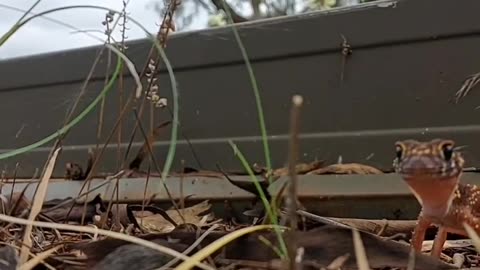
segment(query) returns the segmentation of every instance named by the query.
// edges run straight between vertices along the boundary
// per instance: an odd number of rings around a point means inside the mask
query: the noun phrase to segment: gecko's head
[[[456,150],[454,140],[435,139],[427,142],[422,142],[411,140],[399,141],[395,143],[396,158],[394,160],[393,165],[396,172],[401,175],[417,198],[424,207],[424,211],[429,211],[436,215],[447,210],[450,205],[455,190],[458,184],[460,176],[462,172],[464,161],[460,152]]]
[[[441,180],[459,176],[462,172],[464,161],[460,152],[456,151],[454,140],[435,139],[427,142],[421,142],[413,140],[398,141],[395,144],[396,157],[394,161],[394,167],[396,172],[400,174],[405,178],[418,177],[429,177]]]

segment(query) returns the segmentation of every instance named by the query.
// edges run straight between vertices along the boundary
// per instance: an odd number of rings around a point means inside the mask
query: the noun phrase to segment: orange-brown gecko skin
[[[460,152],[455,149],[455,143],[451,140],[436,139],[426,142],[421,142],[413,140],[408,140],[396,142],[396,157],[393,163],[396,172],[401,175],[423,208],[418,216],[418,223],[413,233],[411,245],[416,251],[420,252],[427,228],[432,224],[438,225],[439,229],[434,241],[433,247],[431,252],[432,256],[439,257],[449,232],[467,236],[463,223],[467,223],[480,235],[480,189],[474,185],[463,184],[459,181],[463,170],[464,160]]]

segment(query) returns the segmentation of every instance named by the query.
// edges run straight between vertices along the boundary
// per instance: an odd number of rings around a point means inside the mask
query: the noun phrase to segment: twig
[[[137,154],[134,159],[130,162],[129,167],[129,169],[134,170],[139,170],[140,166],[144,159],[150,152],[152,147],[160,133],[160,132],[164,127],[168,126],[172,122],[169,120],[162,123],[155,128],[153,130],[149,136],[144,138],[144,143],[137,153]],[[138,118],[138,113],[136,119],[137,120]]]
[[[182,164],[182,172],[180,178],[179,190],[180,198],[180,208],[183,209],[185,208],[185,202],[183,186],[184,182],[184,174],[185,166],[185,162],[182,158],[181,162]]]
[[[285,228],[277,225],[256,225],[258,226],[253,226],[240,229],[223,236],[208,245],[201,250],[196,253],[187,260],[186,260],[176,267],[177,270],[186,270],[190,269],[194,266],[199,264],[202,260],[236,239],[245,235],[261,230],[274,229],[274,228],[279,229],[283,229]]]
[[[370,268],[366,254],[365,248],[361,239],[361,236],[358,230],[354,229],[352,229],[354,247],[355,255],[357,261],[357,265],[359,270],[370,270]]]
[[[140,226],[143,226],[144,212],[145,205],[147,197],[147,189],[150,178],[151,171],[151,167],[149,163],[147,170],[147,174],[146,179],[143,196],[142,203],[142,208],[141,213],[142,217],[140,221]]]
[[[291,232],[295,232],[297,229],[297,212],[296,214],[297,206],[297,182],[296,165],[299,153],[299,141],[298,137],[299,133],[300,117],[300,109],[303,103],[303,98],[299,95],[295,95],[292,99],[293,105],[291,109],[290,122],[289,157],[289,171],[290,179],[288,193],[286,200],[286,204],[288,213],[287,215],[290,223]],[[296,261],[297,245],[295,234],[290,232],[287,245],[289,258],[289,263],[290,269],[294,270],[300,268]]]
[[[455,103],[457,103],[459,102],[461,98],[465,97],[470,91],[473,88],[480,82],[480,73],[476,73],[467,77],[462,85],[462,87],[456,92],[455,97]]]
[[[192,250],[196,248],[213,230],[219,227],[219,225],[217,224],[215,224],[208,229],[190,246],[182,252],[185,255],[189,254]],[[160,270],[167,269],[179,261],[179,258],[175,258],[173,259],[161,267]]]
[[[141,132],[147,144],[147,150],[148,148],[150,158],[154,166],[154,167],[160,175],[164,176],[165,174],[165,168],[164,170],[160,170],[160,169],[157,162],[148,138],[144,130],[136,110],[134,108],[134,114],[138,122],[138,125]],[[186,223],[186,221],[184,217],[180,211],[179,210],[178,206],[172,196],[164,180],[164,177],[162,177],[162,184],[168,196],[171,201],[173,206],[184,223]]]
[[[62,245],[59,245],[38,254],[33,258],[20,266],[19,269],[20,270],[30,270],[35,268],[38,264],[42,262],[48,257],[56,251],[61,248],[62,248]]]
[[[243,17],[240,15],[235,11],[233,9],[230,5],[223,0],[211,0],[211,1],[217,9],[218,10],[222,10],[226,13],[230,13],[232,20],[233,23],[239,23],[248,21],[249,20],[244,17]]]
[[[9,203],[10,206],[12,201],[15,185],[16,183],[16,177],[19,165],[18,161],[16,164],[16,165],[13,175],[11,190],[10,194]]]

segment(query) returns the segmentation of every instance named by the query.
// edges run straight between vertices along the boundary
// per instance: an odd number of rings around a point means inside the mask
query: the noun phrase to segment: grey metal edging
[[[398,175],[394,174],[379,175],[305,175],[299,176],[298,189],[298,196],[303,205],[309,212],[324,216],[352,218],[383,219],[415,219],[420,211],[419,204]],[[212,205],[212,211],[218,218],[235,215],[238,220],[246,221],[246,217],[240,214],[247,209],[251,209],[255,200],[253,195],[236,187],[223,178],[185,177],[183,181],[183,196],[193,195],[186,200],[188,205],[198,201],[208,199]],[[142,203],[146,178],[119,179],[119,203]],[[77,196],[84,182],[78,181],[51,180],[45,200],[59,199]],[[147,198],[156,193],[155,202],[166,209],[170,208],[171,204],[159,178],[151,178],[146,192]],[[93,179],[90,188],[101,187],[89,194],[89,200],[99,193],[106,202],[110,200],[115,184],[115,180]],[[180,198],[180,177],[169,177],[166,181],[167,186],[175,199]],[[480,184],[480,173],[465,173],[462,179],[463,183]],[[269,189],[272,194],[277,194],[282,184],[289,179],[283,177],[276,181]],[[29,181],[17,181],[14,191],[22,191]],[[2,194],[10,194],[12,186],[11,181],[3,184]],[[31,199],[37,184],[31,184],[26,192],[26,196]],[[234,176],[236,181],[252,181],[247,177]],[[224,205],[227,200],[229,206]]]
[[[358,198],[365,197],[369,198],[380,197],[412,197],[411,193],[401,178],[395,174],[385,174],[381,175],[300,175],[298,181],[298,195],[300,199],[312,199],[317,200],[337,198]],[[221,200],[232,199],[236,200],[253,199],[253,195],[233,185],[223,178],[207,177],[191,177],[187,176],[183,178],[177,177],[170,177],[166,178],[166,184],[174,199],[180,199],[180,182],[183,181],[183,196],[191,196],[190,198],[196,200],[210,199],[215,200]],[[144,197],[146,178],[119,178],[119,202],[141,202]],[[83,183],[82,181],[68,181],[53,179],[49,183],[46,200],[56,199],[77,196]],[[90,194],[100,194],[104,200],[109,201],[117,180],[93,179],[90,184],[91,189],[97,189]],[[155,200],[160,201],[170,201],[160,178],[150,177],[146,193],[147,198],[157,193]],[[13,191],[21,191],[27,184],[32,183],[25,193],[28,198],[32,198],[37,184],[30,180],[17,180]],[[480,173],[465,173],[461,182],[480,185]],[[288,177],[281,177],[269,187],[270,194],[277,194],[284,182],[288,181]],[[7,194],[11,193],[12,181],[3,182],[2,193]],[[252,181],[248,176],[231,176],[237,181]]]

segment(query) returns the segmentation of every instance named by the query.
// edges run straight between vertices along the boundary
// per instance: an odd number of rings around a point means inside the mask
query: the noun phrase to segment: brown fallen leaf
[[[263,176],[266,179],[270,177],[272,177],[273,181],[274,181],[283,176],[288,176],[288,167],[285,167],[269,170],[265,167],[261,166],[257,164],[253,164],[253,169]],[[297,174],[302,175],[314,170],[318,169],[322,167],[324,163],[324,161],[312,161],[314,162],[306,163],[300,163],[295,166],[296,175]]]
[[[458,240],[447,240],[444,245],[442,249],[453,248],[458,248],[473,247],[473,242],[469,239],[460,239]],[[425,240],[422,244],[422,252],[426,252],[431,251],[433,244],[433,240]]]
[[[325,174],[359,174],[363,175],[370,174],[383,174],[383,172],[374,167],[362,164],[356,163],[349,163],[345,164],[334,164],[314,170],[307,173],[308,174],[314,174],[318,175]]]
[[[313,161],[315,162],[307,163],[301,163],[296,165],[295,168],[296,174],[301,174],[299,175],[305,174],[311,171],[317,170],[321,168],[324,162],[322,161]],[[274,177],[274,179],[278,179],[280,177],[289,175],[288,168],[289,167],[284,167],[277,169],[273,170],[270,174],[268,172],[266,175],[267,179],[270,175]]]
[[[143,229],[148,232],[160,232],[164,233],[171,232],[175,227],[172,223],[165,219],[162,215],[158,214],[149,213],[149,215],[145,215],[145,212],[142,217],[141,211],[134,211],[135,216],[138,224],[142,224]],[[179,209],[179,211],[185,220],[185,223],[193,224],[199,227],[201,227],[205,221],[213,219],[213,215],[209,213],[205,215],[200,215],[203,213],[211,209],[211,205],[207,200],[200,203],[190,207],[182,209]],[[183,224],[184,222],[176,210],[171,209],[164,212],[177,224]]]

